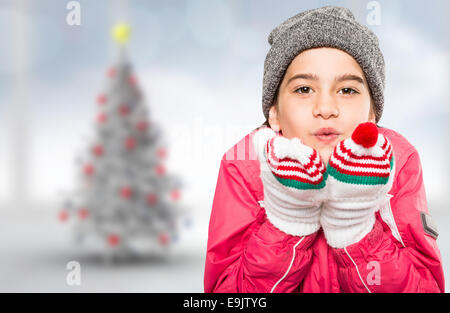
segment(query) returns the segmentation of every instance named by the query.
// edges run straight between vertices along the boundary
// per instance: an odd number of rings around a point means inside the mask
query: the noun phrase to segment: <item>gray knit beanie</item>
[[[262,104],[264,116],[268,119],[270,108],[274,102],[277,90],[282,81],[287,68],[293,59],[303,51],[311,48],[326,47],[337,48],[351,54],[361,67],[368,83],[373,101],[377,124],[381,117],[383,109],[384,97],[383,93],[385,85],[385,63],[376,35],[367,27],[357,22],[351,11],[347,8],[332,6],[325,6],[320,8],[304,11],[288,19],[271,31],[267,40],[271,46],[264,63],[264,70]]]

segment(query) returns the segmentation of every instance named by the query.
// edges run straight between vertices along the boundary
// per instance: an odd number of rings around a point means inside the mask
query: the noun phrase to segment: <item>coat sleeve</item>
[[[413,149],[403,166],[399,171],[394,186],[390,191],[393,196],[390,200],[389,212],[392,218],[389,225],[386,213],[376,212],[376,222],[372,231],[359,242],[342,249],[333,249],[338,267],[338,278],[341,288],[345,292],[444,292],[444,278],[440,253],[436,241],[437,233],[429,233],[423,221],[424,215],[428,213],[420,159],[417,150]]]
[[[266,218],[265,211],[259,204],[254,192],[256,186],[251,186],[246,178],[250,175],[258,175],[257,171],[244,166],[237,161],[226,160],[224,156],[221,162],[210,218],[204,277],[204,292],[294,292],[299,286],[310,266],[312,259],[312,252],[310,248],[315,238],[316,233],[306,236],[298,237],[287,234],[276,228]],[[250,181],[257,181],[262,184],[261,180],[254,179]]]

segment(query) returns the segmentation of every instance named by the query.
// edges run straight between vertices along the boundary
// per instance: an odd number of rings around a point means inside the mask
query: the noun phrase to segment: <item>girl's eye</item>
[[[310,87],[301,87],[299,88],[295,91],[300,91],[300,93],[310,93],[311,89]]]
[[[359,93],[355,90],[351,88],[344,88],[340,90],[343,91],[344,94],[355,94]]]

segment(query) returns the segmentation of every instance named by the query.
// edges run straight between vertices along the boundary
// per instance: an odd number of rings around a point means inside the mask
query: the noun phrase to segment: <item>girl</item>
[[[440,254],[436,241],[438,233],[428,212],[418,151],[402,136],[395,131],[378,126],[383,110],[384,60],[374,33],[357,22],[349,9],[327,6],[297,14],[276,27],[269,35],[270,48],[264,64],[263,107],[266,122],[249,134],[226,153],[222,159],[210,219],[204,279],[204,292],[444,292],[444,280]]]

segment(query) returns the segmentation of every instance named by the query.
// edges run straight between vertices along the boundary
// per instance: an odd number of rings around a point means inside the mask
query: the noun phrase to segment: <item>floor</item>
[[[135,260],[108,262],[81,249],[72,243],[67,227],[58,222],[53,211],[40,209],[25,209],[26,214],[3,210],[0,214],[0,292],[171,292],[203,292],[203,276],[207,234],[207,217],[197,218],[190,229],[184,229],[180,235],[179,240],[171,246],[166,258],[150,257]],[[71,261],[75,261],[76,267],[71,267]]]

